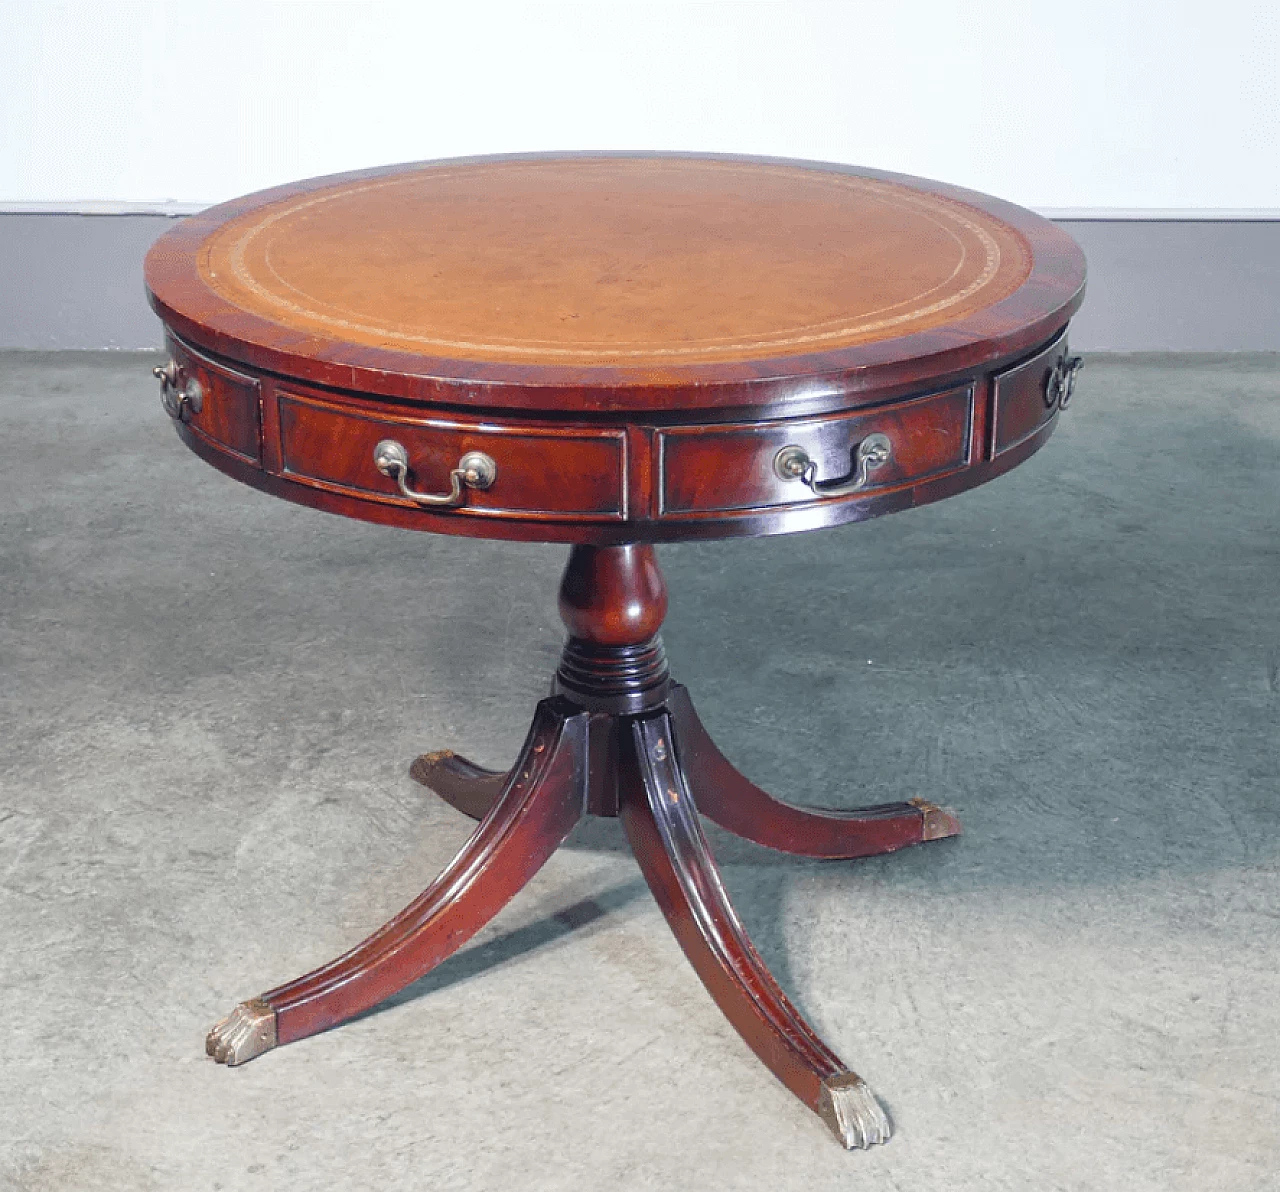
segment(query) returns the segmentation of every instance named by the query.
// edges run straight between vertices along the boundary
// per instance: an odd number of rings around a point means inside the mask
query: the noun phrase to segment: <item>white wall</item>
[[[396,161],[475,153],[556,148],[710,149],[848,161],[944,178],[1041,208],[1280,208],[1280,11],[1275,0],[882,0],[840,3],[336,3],[200,0],[188,4],[0,1],[0,202],[101,200],[206,202],[298,177]]]

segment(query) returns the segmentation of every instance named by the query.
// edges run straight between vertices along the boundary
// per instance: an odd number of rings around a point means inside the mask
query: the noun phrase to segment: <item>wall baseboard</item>
[[[149,246],[173,223],[170,217],[149,214],[106,217],[73,214],[15,213],[0,215],[0,309],[0,346],[38,349],[151,348],[162,346],[162,328],[146,301],[141,263]]]
[[[1091,351],[1280,351],[1280,221],[1138,221],[1060,220],[1060,225],[1078,240],[1090,265],[1086,301],[1072,324],[1072,346]]]
[[[1033,208],[1043,217],[1057,221],[1152,221],[1185,220],[1205,222],[1254,221],[1280,221],[1280,208],[1125,208],[1069,207],[1065,208]],[[177,217],[198,213],[214,204],[172,200],[144,202],[116,200],[82,200],[78,201],[0,201],[0,214],[62,214],[107,216],[130,215],[157,215]]]
[[[1057,221],[1079,241],[1090,263],[1087,301],[1072,325],[1072,347],[1087,351],[1280,351],[1280,218],[1273,213],[1186,213],[1176,220],[1129,213],[1066,212]],[[44,349],[159,348],[161,327],[145,301],[141,267],[147,247],[190,205],[169,204],[128,211],[0,210],[0,348]]]

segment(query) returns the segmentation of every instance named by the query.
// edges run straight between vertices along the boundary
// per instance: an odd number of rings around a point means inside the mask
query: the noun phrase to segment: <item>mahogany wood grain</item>
[[[406,529],[471,537],[608,546],[639,542],[655,543],[800,532],[864,520],[920,506],[949,497],[1004,474],[1039,450],[1057,427],[1056,410],[1030,436],[992,458],[916,483],[843,497],[812,499],[798,483],[793,484],[798,499],[788,504],[763,505],[756,508],[690,513],[645,514],[645,505],[633,502],[626,520],[610,516],[592,520],[581,516],[475,514],[464,508],[440,511],[414,507],[409,503],[326,485],[307,484],[276,470],[266,470],[224,449],[183,422],[176,424],[177,433],[195,454],[234,479],[282,499],[341,516]],[[772,457],[766,452],[759,457],[744,458],[726,453],[716,466],[715,475],[733,481],[746,468],[759,475],[772,469]],[[637,484],[654,471],[652,458],[628,449],[628,465]],[[552,442],[547,442],[542,462],[554,474],[556,455]],[[712,478],[702,482],[691,480],[684,488],[710,490]],[[1043,398],[1027,386],[1025,401],[1043,403]],[[634,428],[651,443],[656,431]],[[268,456],[271,450],[270,435],[263,435]],[[572,484],[572,477],[560,475],[561,483]]]
[[[818,859],[853,859],[892,852],[905,847],[960,834],[960,825],[951,814],[924,801],[891,803],[839,811],[786,804],[749,781],[722,754],[701,723],[684,685],[671,683],[666,702],[676,739],[679,765],[698,811],[733,834],[779,852]],[[480,767],[448,750],[419,756],[410,767],[410,776],[472,819],[482,819],[499,796],[508,773]]]
[[[184,386],[192,380],[200,386],[203,395],[199,410],[188,409],[185,413],[185,425],[191,434],[198,437],[214,450],[221,450],[238,460],[257,466],[261,466],[263,454],[261,409],[261,381],[253,376],[219,363],[202,353],[189,349],[172,353],[178,368],[179,385]]]
[[[732,909],[698,821],[698,811],[751,841],[808,857],[848,858],[884,852],[959,831],[946,812],[911,802],[837,813],[783,805],[737,772],[708,738],[683,688],[671,683],[659,631],[668,605],[654,542],[792,532],[857,521],[936,501],[990,480],[1025,460],[1047,440],[1069,395],[1066,326],[1083,299],[1085,259],[1069,236],[1028,210],[942,183],[847,166],[757,158],[626,153],[524,156],[422,163],[299,182],[224,204],[183,221],[155,242],[144,267],[150,301],[164,323],[179,387],[166,390],[178,435],[203,460],[265,492],[338,515],[433,533],[573,543],[559,598],[569,641],[516,766],[503,776],[446,753],[418,758],[411,773],[481,824],[445,872],[402,913],[343,957],[238,1008],[209,1033],[209,1054],[233,1064],[333,1025],[383,1000],[455,952],[529,880],[584,814],[618,815],[675,935],[717,1003],[768,1067],[851,1147],[886,1141],[890,1126],[874,1097],[814,1033],[775,982]],[[489,487],[460,489],[455,507],[426,506],[375,465],[375,445],[387,438],[404,446],[409,484],[440,494],[465,453],[483,451],[497,467]],[[847,477],[858,445],[874,432],[889,437],[892,453],[856,492],[827,493],[774,471],[779,447],[802,447],[825,482]],[[201,401],[171,399],[193,381]]]
[[[939,809],[902,803],[837,815],[782,805],[739,774],[720,754],[701,725],[684,688],[669,683],[659,633],[667,605],[667,591],[651,545],[575,546],[561,582],[560,606],[569,635],[552,697],[540,703],[520,758],[506,775],[483,769],[448,751],[421,756],[409,773],[481,824],[440,877],[402,913],[345,955],[238,1008],[212,1031],[206,1047],[214,1057],[234,1064],[333,1026],[384,1000],[452,954],[496,914],[547,860],[584,814],[619,815],[642,870],[682,947],[717,1003],[765,1064],[851,1148],[888,1140],[890,1123],[870,1090],[816,1035],[777,985],[732,908],[698,821],[699,811],[754,842],[811,857],[853,857],[885,852],[959,830]],[[252,1047],[244,1044],[249,1023],[253,1024]]]
[[[497,463],[497,477],[490,489],[469,491],[461,515],[470,518],[568,519],[616,521],[627,518],[624,429],[550,427],[507,421],[500,425],[442,418],[392,417],[347,411],[277,386],[281,473],[288,480],[418,511],[419,507],[401,495],[394,480],[377,471],[373,451],[380,440],[392,439],[403,444],[409,454],[412,486],[423,491],[449,491],[449,473],[468,451],[484,451]]]
[[[629,544],[604,548],[579,544],[572,549],[559,589],[559,611],[569,633],[552,689],[600,713],[635,713],[662,705],[670,681],[665,653],[658,631],[667,611],[668,593],[651,544]]]
[[[764,1064],[810,1109],[822,1113],[825,1090],[833,1080],[856,1078],[788,1000],[752,944],[728,897],[676,758],[676,745],[667,714],[632,721],[632,753],[624,760],[621,814],[627,836],[645,877],[676,938],[717,1005]]]
[[[991,427],[990,457],[997,458],[1033,438],[1059,411],[1057,404],[1050,402],[1047,390],[1049,374],[1054,363],[1066,354],[1065,337],[1059,337],[1024,361],[992,374]]]
[[[931,840],[959,834],[959,825],[949,814],[924,803],[897,802],[841,812],[782,803],[747,779],[724,757],[702,725],[684,686],[672,683],[667,703],[676,738],[680,766],[699,812],[732,833],[774,850],[811,858],[848,859],[883,854]]]
[[[413,780],[431,789],[449,804],[470,818],[479,821],[487,815],[502,793],[510,772],[486,769],[447,749],[421,755],[410,765],[410,775]]]
[[[554,697],[541,703],[520,758],[498,798],[469,841],[430,887],[394,919],[339,959],[261,996],[276,1014],[276,1039],[281,1045],[324,1030],[371,1007],[408,985],[460,948],[528,882],[563,841],[584,813],[586,713]]]
[[[1051,367],[1068,352],[1060,336],[1026,361],[999,373],[936,392],[849,413],[806,418],[642,426],[423,413],[410,408],[249,376],[170,338],[171,352],[183,375],[197,377],[205,390],[202,410],[179,425],[179,432],[198,453],[239,479],[299,502],[375,522],[463,535],[609,543],[788,532],[859,520],[938,499],[995,477],[1040,447],[1056,424],[1057,409],[1046,403],[1045,388]],[[498,463],[498,477],[490,490],[469,490],[463,507],[443,511],[416,506],[374,464],[374,445],[384,437],[402,441],[409,453],[414,483],[428,490],[447,490],[447,475],[466,451],[483,449]],[[862,492],[845,496],[816,495],[798,481],[780,479],[772,467],[781,446],[799,444],[818,462],[820,479],[837,479],[849,469],[856,444],[873,431],[889,434],[894,453]]]
[[[624,646],[641,644],[656,636],[666,616],[669,595],[652,546],[644,543],[604,549],[588,546],[575,547],[571,552],[560,584],[558,604],[561,618],[572,637],[601,646]]]
[[[671,518],[818,506],[846,498],[819,497],[797,480],[780,479],[771,464],[778,450],[792,444],[803,447],[818,466],[819,480],[844,480],[853,470],[853,455],[859,443],[871,433],[887,433],[893,446],[891,458],[872,473],[858,500],[922,484],[962,470],[970,463],[974,389],[971,384],[943,392],[844,415],[823,418],[682,425],[663,428],[656,433],[661,489],[660,516]]]

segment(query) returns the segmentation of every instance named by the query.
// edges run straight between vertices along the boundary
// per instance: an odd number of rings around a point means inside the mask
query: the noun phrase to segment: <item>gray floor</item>
[[[415,895],[465,837],[469,825],[406,778],[414,753],[446,745],[498,764],[515,751],[560,646],[553,596],[565,548],[452,540],[370,527],[287,505],[234,484],[184,451],[161,413],[144,355],[7,355],[0,367],[0,1186],[43,1189],[1125,1189],[1280,1189],[1280,359],[1092,357],[1064,426],[1042,454],[998,483],[923,510],[816,535],[663,549],[672,598],[667,649],[719,742],[747,773],[792,800],[850,805],[924,795],[960,811],[965,837],[858,864],[779,858],[715,833],[728,885],[765,958],[817,1027],[890,1106],[898,1134],[886,1148],[850,1155],[753,1060],[685,964],[611,822],[589,823],[478,941],[383,1011],[230,1072],[203,1057],[203,1031],[235,1002],[336,954]]]

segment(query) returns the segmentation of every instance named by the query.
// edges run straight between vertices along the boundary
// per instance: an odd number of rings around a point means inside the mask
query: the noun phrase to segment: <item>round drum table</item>
[[[510,772],[489,772],[447,751],[418,757],[410,773],[480,825],[442,875],[399,915],[341,958],[240,1005],[209,1033],[208,1053],[231,1066],[339,1023],[385,999],[454,953],[532,877],[584,815],[619,816],[643,873],[679,942],[716,1002],[762,1061],[851,1148],[886,1141],[891,1125],[865,1083],[819,1039],[774,981],[729,902],[699,822],[699,813],[752,842],[806,857],[859,858],[958,833],[949,813],[921,800],[835,813],[784,805],[740,775],[707,736],[684,688],[671,681],[659,633],[667,602],[654,542],[784,533],[861,520],[943,498],[998,476],[1041,447],[1070,397],[1079,359],[1069,354],[1064,331],[1082,299],[1086,263],[1072,238],[1024,208],[944,184],[845,166],[736,157],[595,154],[451,160],[304,181],[221,205],[184,221],[154,244],[145,264],[150,301],[166,326],[170,363],[158,370],[162,402],[187,446],[227,474],[277,496],[364,521],[447,534],[572,543],[558,603],[569,634],[550,696],[538,705],[526,743]]]

